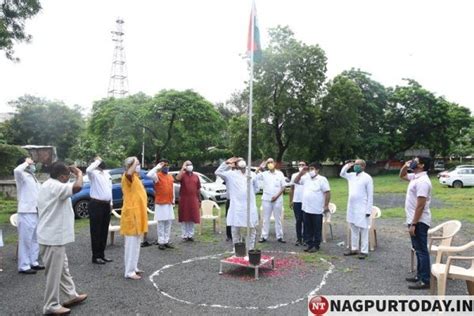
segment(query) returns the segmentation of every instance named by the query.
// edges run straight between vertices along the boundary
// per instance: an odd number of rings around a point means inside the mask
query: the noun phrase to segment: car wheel
[[[148,195],[147,198],[147,205],[150,210],[154,211],[154,207],[155,201],[154,196],[150,195]]]
[[[89,216],[88,207],[89,204],[89,200],[83,199],[85,200],[79,200],[74,206],[74,212],[76,217],[82,219],[90,217]]]
[[[455,188],[461,188],[463,187],[463,183],[461,181],[457,180],[453,182],[452,186]]]

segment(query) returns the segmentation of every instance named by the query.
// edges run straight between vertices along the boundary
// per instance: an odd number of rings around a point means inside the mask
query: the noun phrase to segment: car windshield
[[[206,176],[201,174],[200,177],[200,181],[203,183],[212,183],[213,181],[209,178]]]

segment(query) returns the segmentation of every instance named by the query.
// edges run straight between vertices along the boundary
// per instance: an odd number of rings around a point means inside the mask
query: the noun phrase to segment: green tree
[[[31,18],[41,10],[40,0],[3,0],[0,5],[0,50],[4,50],[7,58],[14,61],[20,60],[14,56],[14,43],[25,42],[29,42],[33,36],[25,33],[25,21]]]
[[[269,147],[266,154],[273,153],[277,161],[281,161],[286,151],[292,146],[307,146],[308,131],[306,127],[310,127],[312,132],[318,131],[313,126],[317,121],[320,99],[325,79],[326,65],[326,57],[324,51],[317,45],[308,45],[294,38],[294,33],[287,27],[277,27],[269,30],[270,41],[268,47],[263,52],[261,61],[255,65],[255,82],[254,86],[255,114],[256,125],[262,125],[260,137],[271,136],[265,139]]]
[[[347,159],[354,158],[360,155],[359,150],[363,141],[360,136],[360,126],[365,123],[361,118],[360,113],[364,98],[362,91],[356,83],[352,80],[343,75],[337,76],[328,84],[327,93],[322,102],[321,116],[323,129],[322,135],[323,135],[324,144],[321,148],[324,156],[335,160],[344,161]]]
[[[84,126],[83,118],[81,114],[81,109],[77,106],[70,108],[60,101],[52,101],[28,95],[26,95],[8,103],[12,106],[16,108],[16,112],[6,125],[8,129],[8,143],[12,144],[23,145],[31,144],[38,145],[51,145],[56,146],[58,155],[62,159],[69,158],[69,151],[75,144]]]

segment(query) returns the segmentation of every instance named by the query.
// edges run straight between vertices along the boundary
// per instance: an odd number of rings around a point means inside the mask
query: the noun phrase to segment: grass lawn
[[[441,185],[436,177],[432,175],[431,179],[433,187],[433,198],[443,202],[443,208],[438,208],[432,207],[432,212],[433,218],[437,220],[454,219],[474,223],[474,187],[458,189],[450,188]],[[390,174],[374,177],[374,182],[375,194],[379,195],[383,195],[384,193],[404,195],[406,191],[408,182],[400,180],[397,175]],[[329,178],[329,182],[331,187],[331,201],[337,205],[337,216],[341,217],[345,215],[347,200],[347,193],[348,189],[346,180],[341,178]],[[0,224],[8,224],[10,215],[16,212],[16,200],[10,199],[0,196]],[[382,209],[382,218],[402,218],[405,216],[403,202],[397,208]],[[203,226],[203,234],[204,239],[210,242],[214,241],[216,237],[212,233],[212,221],[206,221]],[[285,218],[293,218],[293,213],[289,206],[289,195],[285,193],[284,200]],[[88,226],[88,219],[85,220],[76,220],[76,230]],[[221,216],[225,218],[225,205],[221,203]],[[261,194],[257,195],[257,205],[260,209],[261,201]],[[222,226],[225,227],[225,220],[222,220]]]

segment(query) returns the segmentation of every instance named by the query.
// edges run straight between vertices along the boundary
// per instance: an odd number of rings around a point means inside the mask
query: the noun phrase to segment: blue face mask
[[[418,164],[419,163],[415,160],[414,160],[410,163],[409,168],[409,169],[413,170],[416,169],[416,168]]]
[[[169,171],[169,167],[164,167],[160,170],[164,173],[167,174]]]

